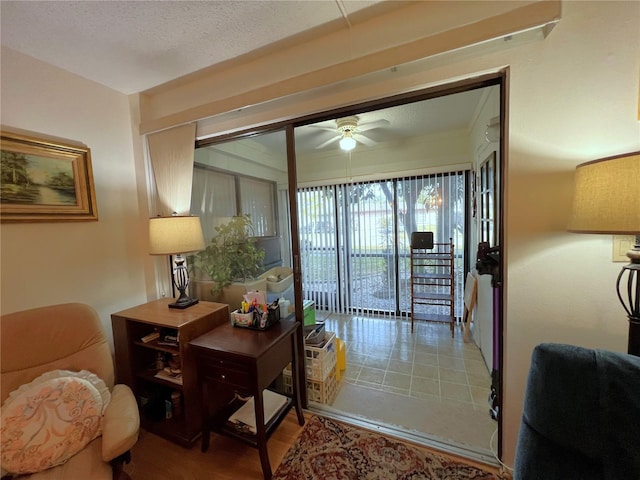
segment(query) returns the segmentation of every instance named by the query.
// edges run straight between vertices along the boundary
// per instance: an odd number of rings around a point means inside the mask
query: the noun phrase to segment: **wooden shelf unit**
[[[454,300],[455,296],[454,265],[454,245],[451,238],[448,243],[421,242],[412,240],[411,251],[411,331],[413,332],[415,320],[441,322],[449,323],[452,337],[453,339],[455,327]],[[417,233],[431,233],[429,232],[413,232]]]
[[[141,424],[143,428],[186,447],[191,447],[200,436],[202,416],[201,397],[200,388],[197,383],[197,374],[194,355],[188,342],[203,334],[230,321],[228,305],[203,301],[186,309],[174,309],[167,306],[175,299],[169,298],[154,301],[112,314],[111,316],[114,340],[117,381],[131,387],[137,399],[140,411]],[[182,375],[182,384],[153,376],[158,372],[155,362],[158,353],[168,356],[173,355],[179,356]],[[171,392],[180,392],[181,412],[172,412],[172,418],[165,418],[158,414],[158,402],[171,399]],[[165,345],[159,344],[166,334],[176,335],[179,340],[178,346]],[[144,343],[141,338],[157,330],[161,333],[159,339]]]

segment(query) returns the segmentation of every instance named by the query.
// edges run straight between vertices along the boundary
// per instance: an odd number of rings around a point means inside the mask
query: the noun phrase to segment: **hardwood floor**
[[[132,462],[125,466],[124,470],[135,480],[258,480],[263,478],[257,449],[232,438],[211,433],[209,450],[202,454],[199,441],[190,450],[141,429],[138,442],[132,450]],[[294,409],[284,419],[267,442],[270,462],[274,472],[303,428],[298,424]],[[310,418],[310,413],[305,413],[305,418]]]
[[[141,429],[138,442],[132,450],[132,461],[123,469],[134,480],[260,480],[263,478],[257,449],[231,438],[212,433],[208,452],[202,454],[199,441],[190,449],[184,448]],[[267,442],[272,469],[274,473],[281,461],[304,427],[299,426],[293,409],[285,418]],[[466,463],[478,466],[497,474],[498,469],[472,461],[457,458]],[[312,414],[305,411],[305,418],[309,419]],[[433,452],[440,455],[452,457],[441,452]]]

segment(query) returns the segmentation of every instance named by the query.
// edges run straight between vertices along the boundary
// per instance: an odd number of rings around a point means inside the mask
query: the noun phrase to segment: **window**
[[[200,216],[205,239],[211,239],[215,234],[215,227],[228,221],[230,217],[246,214],[250,214],[254,228],[253,237],[268,237],[277,235],[275,204],[275,192],[276,186],[274,182],[222,171],[196,164],[194,168],[191,213]]]

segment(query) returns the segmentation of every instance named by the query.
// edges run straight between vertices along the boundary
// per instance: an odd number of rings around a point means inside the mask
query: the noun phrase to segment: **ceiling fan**
[[[330,127],[318,126],[318,128],[333,131],[337,130],[336,135],[330,139],[322,143],[316,147],[318,149],[323,148],[332,143],[338,141],[342,150],[349,151],[356,147],[358,141],[359,142],[368,146],[374,146],[376,142],[362,133],[364,132],[389,125],[389,121],[385,119],[359,124],[359,118],[356,116],[349,116],[340,119],[336,119],[336,127]]]

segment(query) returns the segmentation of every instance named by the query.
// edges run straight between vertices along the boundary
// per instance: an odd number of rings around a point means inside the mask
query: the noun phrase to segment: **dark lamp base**
[[[184,297],[180,297],[175,303],[172,303],[167,306],[170,308],[181,309],[185,309],[189,307],[198,303],[199,303],[199,299],[195,298]]]
[[[640,317],[635,317],[629,316],[629,326],[628,349],[628,353],[632,355],[640,357]]]

